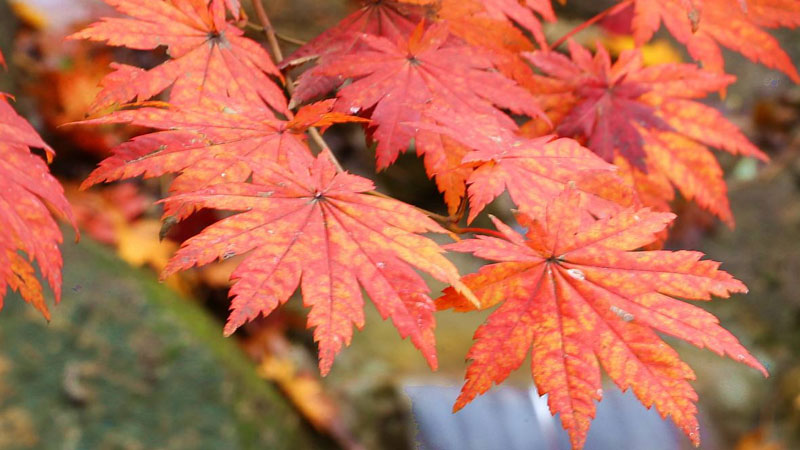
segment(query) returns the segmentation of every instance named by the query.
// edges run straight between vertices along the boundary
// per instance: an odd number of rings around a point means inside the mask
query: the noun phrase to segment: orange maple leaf
[[[640,45],[648,41],[663,22],[668,31],[680,42],[686,45],[689,53],[709,70],[719,73],[723,73],[724,63],[719,45],[735,50],[752,60],[783,72],[796,82],[800,82],[800,76],[790,58],[780,46],[779,41],[761,28],[800,27],[800,2],[793,0],[741,0],[737,2],[732,0],[633,0],[634,6],[633,28],[635,41]]]
[[[111,64],[115,71],[105,77],[101,84],[103,88],[93,105],[92,111],[98,111],[110,106],[149,99],[171,86],[170,103],[192,106],[209,94],[217,96],[227,95],[243,101],[264,102],[277,111],[287,113],[287,106],[282,90],[269,76],[283,79],[267,52],[258,43],[243,36],[244,32],[226,20],[226,4],[238,12],[238,0],[173,0],[103,0],[108,4],[133,18],[106,18],[71,36],[70,39],[87,39],[139,50],[152,50],[165,45],[171,59],[149,71],[124,64]]]
[[[722,170],[707,146],[746,156],[767,159],[743,134],[716,109],[692,100],[722,89],[734,81],[734,77],[703,70],[692,64],[663,64],[644,67],[639,50],[624,51],[613,65],[607,51],[600,45],[594,57],[586,49],[570,40],[569,45],[571,58],[555,52],[536,52],[529,55],[531,62],[553,79],[552,83],[541,86],[540,95],[548,88],[552,89],[550,96],[563,100],[558,104],[551,99],[542,102],[557,109],[557,133],[585,140],[587,147],[608,161],[613,163],[617,157],[625,159],[630,170],[668,179],[686,197],[714,213],[729,224],[733,224]],[[630,176],[635,181],[642,177]]]
[[[67,218],[74,226],[75,222],[70,207],[58,182],[50,173],[46,162],[31,152],[30,147],[43,148],[50,160],[55,153],[41,138],[27,121],[15,112],[4,94],[0,92],[0,230],[0,286],[0,307],[8,288],[19,292],[25,301],[31,304],[49,320],[50,316],[43,294],[43,289],[37,278],[31,262],[35,261],[54,293],[56,302],[60,300],[62,279],[61,274],[62,258],[57,246],[63,241],[60,229],[49,211],[48,206],[63,218]],[[25,258],[20,252],[24,252],[30,259]]]
[[[547,135],[529,139],[518,136],[515,129],[503,127],[490,117],[482,116],[463,116],[439,104],[431,104],[426,112],[434,122],[437,117],[447,117],[438,125],[422,123],[412,125],[446,135],[470,149],[461,159],[461,167],[468,166],[471,170],[467,179],[470,210],[468,217],[470,223],[491,202],[506,190],[520,211],[531,216],[539,216],[551,199],[559,195],[568,186],[588,197],[588,212],[596,217],[605,217],[633,203],[633,191],[616,175],[617,167],[604,161],[573,139]]]
[[[567,186],[587,194],[592,205],[587,208],[592,214],[602,217],[618,210],[621,204],[630,204],[630,191],[620,184],[613,168],[572,139],[547,136],[538,139],[519,140],[510,149],[500,152],[489,150],[471,152],[464,157],[464,163],[482,162],[468,178],[470,206],[469,220],[474,219],[486,206],[506,189],[520,211],[535,215],[543,211],[548,201],[559,194]]]
[[[365,120],[329,111],[334,103],[330,100],[305,106],[290,120],[277,119],[265,106],[236,104],[230,99],[206,97],[199,105],[190,107],[168,107],[132,105],[133,109],[121,110],[104,117],[83,122],[92,124],[111,123],[127,123],[162,130],[137,137],[116,147],[112,156],[104,160],[83,182],[82,189],[94,184],[139,176],[155,177],[170,173],[179,173],[171,186],[171,192],[186,192],[201,189],[217,183],[246,181],[252,172],[245,159],[261,158],[273,161],[283,161],[289,153],[307,153],[305,130],[312,126]],[[176,202],[167,202],[166,214],[176,214],[179,206]],[[191,211],[182,208],[181,217]]]
[[[699,444],[695,403],[697,395],[687,380],[695,378],[692,370],[653,330],[660,331],[742,362],[767,374],[765,369],[710,313],[673,297],[709,301],[711,296],[728,297],[731,292],[746,292],[746,286],[718,268],[719,263],[700,260],[702,253],[687,251],[632,251],[652,242],[675,216],[670,213],[656,213],[646,209],[627,209],[611,217],[594,221],[580,214],[581,197],[569,189],[551,202],[541,220],[533,221],[523,214],[517,218],[528,230],[525,238],[495,218],[494,223],[505,239],[483,236],[447,246],[449,250],[472,253],[483,259],[497,261],[462,279],[475,294],[485,309],[502,303],[476,332],[465,383],[453,410],[458,410],[520,366],[532,348],[532,376],[541,394],[547,394],[551,412],[559,414],[575,448],[582,447],[601,392],[600,364],[621,390],[631,388],[646,407],[654,406],[664,416],[670,415],[695,444]],[[452,308],[463,311],[475,308],[460,295],[449,288],[437,302],[439,309]]]
[[[177,200],[201,207],[241,212],[220,221],[184,243],[165,270],[164,276],[198,265],[250,252],[233,274],[231,314],[225,327],[225,334],[230,335],[245,322],[270,313],[280,304],[286,302],[299,285],[302,291],[304,304],[311,308],[307,325],[314,328],[314,339],[319,345],[321,373],[328,374],[335,355],[351,341],[353,324],[360,329],[364,324],[362,286],[384,318],[391,317],[402,337],[410,336],[432,367],[436,368],[433,305],[426,283],[411,267],[415,267],[442,281],[462,287],[457,270],[443,255],[441,247],[418,233],[445,232],[440,226],[412,207],[401,202],[367,194],[374,187],[371,181],[345,172],[338,172],[324,153],[315,159],[308,153],[291,153],[283,166],[268,162],[248,161],[253,169],[253,182],[220,184],[195,192],[176,195]]]

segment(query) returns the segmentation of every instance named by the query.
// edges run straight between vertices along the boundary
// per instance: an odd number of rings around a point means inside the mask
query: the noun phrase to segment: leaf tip
[[[465,298],[474,306],[478,309],[482,309],[481,303],[479,299],[475,295],[465,284],[460,281],[455,282],[452,287],[460,294]]]
[[[223,336],[227,338],[234,334],[235,332],[239,327],[238,325],[233,323],[229,320],[226,324],[223,329]]]
[[[459,398],[453,406],[451,411],[453,415],[454,414],[460,411],[465,406],[467,402],[462,400],[460,396]]]
[[[319,364],[320,374],[322,377],[326,377],[329,373],[331,369],[332,365],[332,361],[321,358]]]

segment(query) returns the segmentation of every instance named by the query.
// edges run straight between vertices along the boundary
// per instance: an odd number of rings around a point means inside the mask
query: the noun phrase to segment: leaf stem
[[[281,33],[276,32],[276,36],[278,39],[287,43],[299,46],[303,46],[303,45],[307,44],[307,41],[289,36]]]
[[[465,228],[455,227],[455,230],[450,230],[459,234],[470,233],[487,235],[499,238],[504,240],[508,240],[508,238],[500,232],[498,231],[483,228],[467,227]]]
[[[335,166],[339,172],[343,172],[344,170],[341,164],[331,150],[327,145],[318,129],[315,127],[310,127],[308,131],[312,141],[316,143],[320,150],[326,153]]]
[[[257,16],[264,32],[276,63],[280,63],[284,59],[277,37],[276,33],[264,8],[262,0],[253,0],[252,2]],[[287,83],[287,90],[289,87],[290,83]],[[292,93],[290,89],[290,94]]]
[[[305,45],[308,42],[303,40],[283,34],[279,32],[275,31],[275,35],[278,40],[287,43],[299,46]],[[260,32],[264,32],[265,28],[258,24],[249,21],[245,23],[246,28],[247,27]]]
[[[466,212],[468,202],[467,201],[467,196],[465,195],[461,200],[457,209],[454,213],[449,216],[450,221],[453,223],[459,223],[464,216]]]
[[[426,215],[432,219],[438,222],[447,230],[455,234],[476,233],[497,237],[503,239],[508,239],[501,233],[490,229],[470,227],[461,227],[457,224],[463,216],[463,212],[466,202],[463,202],[459,209],[460,213],[456,213],[456,215],[447,216],[441,215],[425,209],[412,205],[416,210]],[[370,191],[366,193],[381,198],[396,200],[392,197],[377,191]]]
[[[568,39],[574,35],[605,18],[610,15],[616,14],[632,4],[633,0],[625,0],[601,12],[574,28],[555,42],[550,47],[551,51],[556,49]]]
[[[439,222],[446,228],[451,231],[453,231],[450,227],[455,225],[453,218],[445,216],[417,207],[413,205],[410,205],[420,212]],[[366,193],[381,198],[397,200],[390,196],[374,190]],[[449,227],[448,224],[452,224]]]
[[[278,41],[278,36],[267,15],[262,2],[264,0],[253,0],[252,2],[257,16],[267,40],[272,54],[277,65],[284,59],[284,57]],[[343,171],[343,167],[324,140],[321,134],[315,127],[311,127],[308,131],[311,140],[319,147],[322,152],[326,153],[339,172]],[[292,78],[287,75],[285,78],[286,89],[290,96],[294,95],[295,88]]]

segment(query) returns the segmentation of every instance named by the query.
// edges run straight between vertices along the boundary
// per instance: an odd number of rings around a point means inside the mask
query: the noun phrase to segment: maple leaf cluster
[[[632,25],[634,39],[640,45],[650,40],[661,24],[680,42],[684,44],[691,55],[703,63],[706,68],[716,73],[723,73],[724,65],[720,45],[740,53],[747,58],[783,72],[796,82],[800,82],[800,76],[791,60],[775,38],[762,28],[795,27],[800,26],[800,3],[792,0],[739,0],[734,2],[726,0],[628,0],[623,3],[632,3],[634,14]]]
[[[559,53],[538,51],[525,56],[549,78],[540,90],[559,134],[581,140],[596,154],[619,168],[618,174],[629,180],[642,204],[668,212],[674,186],[688,199],[711,211],[724,221],[733,224],[722,170],[710,150],[709,146],[735,154],[767,160],[766,156],[751,143],[738,129],[714,108],[693,100],[724,89],[736,79],[732,76],[715,74],[691,64],[667,64],[644,67],[640,51],[625,51],[613,64],[607,51],[601,45],[593,57],[588,50],[573,42],[569,42],[570,58]]]
[[[661,23],[703,64],[643,64],[640,50],[627,51],[614,60],[601,45],[593,52],[570,40],[568,56],[549,48],[541,22],[557,20],[548,0],[371,0],[281,62],[273,30],[259,2],[253,3],[278,61],[241,30],[248,19],[236,0],[104,0],[129,17],[105,18],[72,36],[140,50],[166,47],[168,60],[149,70],[118,64],[105,79],[86,123],[129,123],[155,130],[120,145],[85,181],[83,186],[135,177],[173,176],[169,196],[163,200],[165,216],[181,220],[203,207],[232,213],[183,243],[166,268],[165,275],[246,253],[232,277],[230,316],[224,330],[227,336],[249,321],[269,314],[299,290],[319,349],[320,371],[327,374],[335,357],[364,323],[364,290],[383,318],[389,318],[436,369],[434,311],[450,307],[460,311],[498,307],[477,331],[457,409],[508,376],[532,352],[532,378],[568,431],[575,449],[582,447],[601,392],[600,366],[621,389],[631,388],[643,403],[672,418],[694,443],[699,443],[692,371],[656,333],[666,333],[767,372],[711,314],[683,300],[704,300],[747,291],[743,284],[694,251],[639,251],[644,246],[657,246],[674,216],[669,212],[675,189],[732,225],[723,173],[710,148],[764,160],[766,156],[716,110],[699,101],[735,81],[723,73],[718,43],[798,79],[793,64],[762,27],[800,26],[800,11],[793,0],[743,0],[733,9],[734,21],[722,15],[733,10],[724,0],[624,0],[615,9],[633,8],[632,30],[637,43],[644,44]],[[393,164],[401,153],[413,148],[443,195],[450,217],[442,218],[380,194],[370,180],[343,171],[327,147],[314,157],[307,138],[317,129],[345,122],[362,123],[379,171]],[[424,234],[464,232],[458,225],[466,209],[469,223],[503,192],[510,194],[524,235],[493,217],[497,230],[478,230],[477,236],[443,247]],[[497,262],[463,278],[443,254],[449,249]],[[451,285],[436,303],[418,270]],[[295,82],[285,74],[292,68],[303,70]]]
[[[46,162],[31,151],[31,147],[43,149],[49,162],[55,153],[42,139],[30,124],[13,109],[8,94],[0,92],[0,228],[4,230],[0,234],[0,309],[9,287],[49,319],[50,315],[41,284],[37,279],[33,261],[37,264],[42,276],[46,279],[54,294],[56,302],[60,301],[62,257],[57,245],[62,242],[61,232],[48,207],[74,224],[71,210],[60,184],[50,173]],[[4,56],[0,52],[0,65],[5,66]]]

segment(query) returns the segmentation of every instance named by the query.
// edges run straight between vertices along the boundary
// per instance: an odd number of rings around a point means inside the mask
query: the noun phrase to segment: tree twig
[[[299,46],[305,45],[308,42],[303,40],[286,35],[279,32],[275,31],[275,34],[278,40],[287,43]],[[249,21],[245,23],[246,28],[247,27],[260,32],[264,32],[264,27],[258,24]]]
[[[507,241],[507,237],[501,233],[501,232],[483,228],[466,227],[466,228],[455,227],[455,230],[449,230],[458,234],[471,233],[477,233],[491,236],[499,238]]]
[[[428,210],[411,205],[420,212],[441,223],[447,230],[453,231],[448,224],[455,225],[451,217],[441,215]],[[374,190],[366,193],[374,196],[387,199],[395,199],[390,196]]]
[[[610,15],[616,14],[632,4],[633,0],[626,0],[601,12],[574,28],[551,45],[549,50],[555,50],[568,39],[574,35]]]
[[[263,5],[262,0],[253,0],[252,2],[258,19],[261,23],[263,30],[276,63],[280,63],[284,59],[283,54],[278,41],[278,36],[267,15]],[[321,151],[325,152],[340,172],[343,171],[343,167],[326,143],[319,132],[316,128],[312,127],[308,130],[311,140],[319,147]],[[295,91],[293,80],[288,75],[285,77],[286,83],[286,89],[290,96],[293,96]]]
[[[276,37],[280,40],[287,43],[299,46],[302,46],[308,43],[306,41],[296,38],[280,33],[276,32]]]

